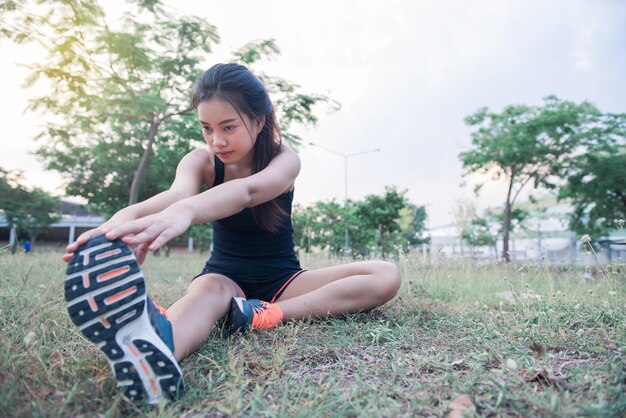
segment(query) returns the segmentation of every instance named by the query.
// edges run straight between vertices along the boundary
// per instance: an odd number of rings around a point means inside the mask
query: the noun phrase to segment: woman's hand
[[[90,239],[96,236],[105,234],[112,228],[118,225],[134,220],[135,216],[130,213],[130,211],[123,209],[117,213],[110,219],[96,228],[87,231],[83,233],[72,243],[66,246],[66,251],[62,258],[65,262],[69,262],[76,251],[80,246],[84,244]]]
[[[156,214],[150,215],[131,221],[117,224],[106,228],[105,235],[107,239],[112,240],[120,237],[128,246],[137,246],[136,254],[137,260],[142,262],[146,255],[147,251],[155,251],[172,239],[184,233],[190,226],[193,219],[193,211],[185,205],[181,204],[176,204]]]
[[[64,262],[69,262],[78,248],[90,239],[95,236],[104,234],[100,231],[100,227],[98,227],[87,231],[80,235],[75,241],[70,244],[66,245],[66,251],[62,258]]]

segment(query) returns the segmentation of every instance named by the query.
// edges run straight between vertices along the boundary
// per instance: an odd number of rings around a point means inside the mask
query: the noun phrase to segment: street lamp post
[[[323,146],[317,144],[309,141],[309,145],[311,145],[320,148],[337,155],[343,157],[344,161],[344,185],[345,189],[344,208],[345,232],[345,242],[344,253],[348,254],[350,248],[349,241],[349,232],[348,209],[348,158],[369,153],[378,152],[380,151],[380,148],[348,154],[345,154]]]

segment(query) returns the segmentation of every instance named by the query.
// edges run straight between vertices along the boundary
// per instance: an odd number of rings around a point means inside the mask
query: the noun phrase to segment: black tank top
[[[253,216],[251,208],[247,208],[236,214],[213,222],[213,247],[212,258],[229,258],[264,259],[297,258],[294,250],[293,229],[291,218],[293,190],[275,198],[288,215],[282,218],[280,225],[275,233],[262,229]],[[215,181],[213,187],[224,183],[224,163],[215,156]]]

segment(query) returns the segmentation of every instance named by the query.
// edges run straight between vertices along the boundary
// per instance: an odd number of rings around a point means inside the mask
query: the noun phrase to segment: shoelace
[[[269,304],[268,302],[263,301],[260,301],[256,302],[250,302],[251,307],[253,310],[255,314],[259,314],[265,310]]]

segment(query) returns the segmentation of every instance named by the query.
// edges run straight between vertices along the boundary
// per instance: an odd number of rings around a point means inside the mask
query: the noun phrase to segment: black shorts
[[[211,257],[207,262],[201,273],[193,278],[212,273],[226,276],[238,285],[243,292],[245,297],[251,299],[258,299],[272,303],[276,301],[292,281],[304,271],[300,266],[297,258],[266,260],[253,260],[231,259],[220,257]]]

